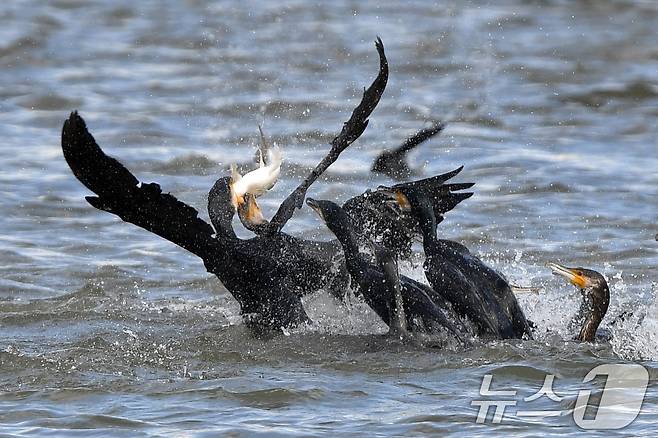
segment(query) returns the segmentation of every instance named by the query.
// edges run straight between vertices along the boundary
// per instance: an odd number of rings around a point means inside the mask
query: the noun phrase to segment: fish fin
[[[269,148],[268,153],[268,165],[274,170],[278,170],[282,163],[283,158],[282,156],[282,152],[278,145],[275,144]]]
[[[242,179],[242,175],[239,172],[235,163],[234,163],[230,165],[231,177],[233,183],[235,183]]]
[[[269,163],[270,158],[269,157],[269,152],[271,145],[265,136],[261,126],[259,123],[258,127],[260,138],[259,153],[260,157],[259,162],[259,167],[263,167]],[[265,158],[267,156],[268,162],[265,162]]]

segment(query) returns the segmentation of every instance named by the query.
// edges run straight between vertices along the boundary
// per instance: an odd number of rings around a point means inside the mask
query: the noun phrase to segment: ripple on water
[[[539,390],[544,374],[556,374],[555,391],[566,398],[558,406],[569,410],[586,372],[606,362],[641,362],[655,381],[658,374],[655,267],[658,262],[657,232],[656,119],[658,107],[655,31],[658,9],[654,2],[525,2],[385,5],[299,2],[295,4],[191,1],[183,3],[57,0],[48,4],[29,0],[0,6],[0,110],[2,114],[0,156],[0,371],[0,433],[88,435],[265,434],[435,435],[504,433],[529,436],[577,431],[570,416],[541,421],[511,417],[499,426],[474,424],[482,376],[491,372],[495,389],[516,389],[523,397]],[[423,177],[465,165],[460,181],[476,181],[475,196],[459,205],[441,224],[440,235],[461,241],[518,284],[542,287],[540,294],[520,296],[521,305],[537,326],[536,341],[476,342],[467,349],[400,343],[385,336],[386,328],[363,302],[351,296],[345,306],[322,292],[303,301],[315,323],[272,339],[254,339],[242,324],[237,304],[195,256],[87,205],[83,198],[90,193],[74,179],[62,158],[59,143],[61,125],[70,110],[81,110],[98,141],[145,181],[155,181],[204,213],[207,193],[215,178],[226,173],[230,161],[252,167],[259,125],[284,151],[283,178],[260,203],[271,212],[326,151],[375,71],[372,39],[383,34],[391,66],[390,84],[365,133],[311,189],[312,197],[342,200],[390,180],[367,173],[373,158],[434,118],[448,122],[445,132],[410,153]],[[602,270],[611,287],[611,306],[602,328],[613,335],[610,343],[575,344],[566,328],[579,303],[579,291],[553,277],[542,265],[550,260]],[[641,416],[622,434],[651,434],[657,421],[658,391],[651,384]],[[298,211],[286,231],[326,239],[332,236],[306,208]],[[404,274],[424,282],[421,257],[401,266]]]

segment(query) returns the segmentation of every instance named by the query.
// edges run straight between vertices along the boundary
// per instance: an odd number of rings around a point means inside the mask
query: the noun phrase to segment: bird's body
[[[402,210],[408,210],[416,219],[422,231],[423,245],[425,256],[424,268],[426,277],[434,293],[449,301],[457,312],[475,325],[480,335],[502,339],[513,338],[531,337],[531,328],[510,287],[505,278],[474,255],[464,246],[456,242],[437,238],[436,228],[442,217],[437,218],[433,204],[422,186],[398,185],[388,191],[389,196],[396,201]]]
[[[407,153],[423,142],[431,138],[443,130],[445,126],[442,122],[434,122],[430,127],[423,129],[415,134],[395,149],[384,151],[376,158],[371,168],[372,173],[383,174],[397,180],[403,180],[409,178],[417,172],[410,168],[407,162]]]
[[[434,301],[431,296],[433,292],[430,288],[404,276],[392,277],[392,272],[370,262],[360,251],[358,241],[351,219],[343,209],[331,201],[317,201],[308,197],[307,204],[316,211],[341,243],[345,256],[346,265],[352,279],[352,284],[365,301],[389,327],[399,327],[400,324],[392,319],[392,309],[399,298],[395,296],[398,291],[390,285],[399,283],[399,291],[402,300],[406,328],[412,332],[437,333],[445,332],[461,340],[465,331],[459,318],[445,300]]]

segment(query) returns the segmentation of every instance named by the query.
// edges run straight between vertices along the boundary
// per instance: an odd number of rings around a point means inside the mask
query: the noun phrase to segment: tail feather
[[[387,191],[396,190],[411,192],[421,192],[423,197],[430,199],[432,204],[436,218],[451,210],[462,201],[471,197],[474,192],[458,192],[461,190],[469,189],[475,185],[475,183],[458,183],[444,184],[449,180],[460,173],[464,166],[458,168],[446,173],[423,179],[394,185],[390,189],[383,187],[381,188]]]
[[[274,171],[279,171],[281,165],[283,160],[282,152],[278,145],[274,145],[269,148],[267,153],[268,159],[267,165]]]
[[[469,198],[474,194],[471,192],[466,192],[464,193],[451,193],[446,196],[442,196],[434,198],[432,203],[435,216],[438,217],[450,211],[456,207],[460,203],[464,200]]]

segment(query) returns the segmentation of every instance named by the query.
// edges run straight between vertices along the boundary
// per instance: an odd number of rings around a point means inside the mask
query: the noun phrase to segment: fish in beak
[[[257,203],[254,195],[248,193],[243,196],[243,201],[238,207],[238,212],[241,220],[252,226],[256,226],[265,224],[268,222],[265,218],[260,208]]]
[[[590,282],[588,278],[584,273],[582,268],[572,268],[566,267],[556,263],[547,263],[546,266],[551,269],[553,274],[560,276],[568,280],[572,284],[577,287],[581,289],[585,289],[590,286]]]
[[[244,202],[244,194],[246,193],[241,193],[236,190],[236,186],[242,178],[242,176],[237,169],[237,167],[235,164],[231,164],[230,171],[231,169],[231,179],[229,184],[231,193],[231,201],[233,206],[237,211]]]
[[[259,167],[241,176],[235,165],[231,165],[231,183],[232,201],[234,208],[238,209],[245,201],[244,197],[247,193],[251,194],[255,197],[259,197],[274,186],[279,178],[282,161],[282,153],[280,149],[277,145],[269,145],[259,127],[261,134],[261,140],[262,146],[260,149]],[[265,149],[267,156],[267,165],[263,158]]]

